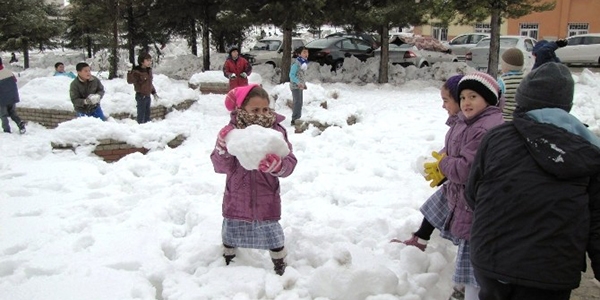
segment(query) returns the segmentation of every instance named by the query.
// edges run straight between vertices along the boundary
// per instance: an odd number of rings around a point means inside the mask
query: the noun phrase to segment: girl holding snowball
[[[285,259],[287,252],[284,246],[284,233],[279,221],[281,214],[281,206],[279,177],[287,177],[292,173],[298,161],[292,151],[292,146],[288,140],[285,128],[280,123],[286,118],[274,112],[269,106],[269,98],[267,92],[257,84],[234,88],[226,95],[225,104],[231,116],[229,124],[219,131],[215,148],[211,154],[211,159],[215,172],[227,175],[222,207],[222,213],[224,218],[222,226],[223,256],[227,265],[234,259],[237,247],[269,250],[277,275],[283,275],[286,266]]]

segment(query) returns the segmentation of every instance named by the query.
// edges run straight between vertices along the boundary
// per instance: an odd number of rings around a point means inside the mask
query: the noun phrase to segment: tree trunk
[[[280,77],[280,83],[284,83],[289,81],[289,73],[291,66],[291,55],[292,51],[291,47],[292,43],[292,28],[289,26],[284,26],[283,31],[283,52],[281,53],[282,57],[282,62],[280,68],[281,72]]]
[[[28,69],[30,67],[29,62],[29,43],[26,41],[24,41],[23,48],[23,55],[24,69]]]
[[[127,19],[128,41],[129,62],[133,65],[135,65],[136,61],[135,56],[135,42],[133,37],[135,30],[134,20],[133,13],[133,7],[131,1],[129,1],[127,5]]]
[[[379,34],[381,38],[381,56],[379,72],[379,78],[378,83],[389,83],[389,77],[388,73],[389,69],[389,28],[387,24],[384,25],[380,26],[379,30]]]
[[[203,70],[210,70],[210,56],[209,52],[210,48],[210,39],[209,41],[210,36],[208,18],[204,18],[206,19],[201,23],[203,23],[202,28],[202,43],[203,65]]]
[[[492,8],[491,22],[490,20],[491,29],[490,46],[489,53],[488,68],[487,73],[493,77],[493,78],[497,78],[498,70],[499,59],[500,41],[499,42],[500,34],[500,29],[501,21],[500,14],[501,12],[499,7],[496,6]]]
[[[87,56],[88,58],[92,58],[93,53],[92,52],[92,41],[90,37],[88,37],[90,36],[86,37],[86,46],[88,55]]]
[[[112,4],[113,12],[114,14],[112,23],[112,33],[111,54],[109,60],[109,79],[112,79],[118,77],[117,73],[118,69],[118,60],[119,62],[118,53],[118,45],[119,47],[118,39],[119,35],[118,26],[118,17],[119,13],[118,0],[111,0]]]
[[[189,40],[191,48],[192,53],[194,56],[198,56],[197,37],[196,20],[194,20],[192,19],[190,23],[190,35]]]

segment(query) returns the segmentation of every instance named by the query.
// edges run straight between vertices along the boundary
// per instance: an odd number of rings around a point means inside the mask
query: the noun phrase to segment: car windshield
[[[273,40],[262,40],[258,42],[257,42],[253,48],[253,50],[261,50],[274,51],[278,50],[282,42],[283,41]]]
[[[516,46],[518,42],[518,38],[502,38],[501,36],[500,41],[500,47],[503,48],[511,48]],[[485,38],[480,41],[476,46],[477,47],[489,47],[490,43],[490,39],[489,38]]]
[[[325,48],[329,46],[334,40],[329,39],[325,38],[327,39],[322,39],[314,40],[310,42],[306,45],[306,47],[311,48]]]

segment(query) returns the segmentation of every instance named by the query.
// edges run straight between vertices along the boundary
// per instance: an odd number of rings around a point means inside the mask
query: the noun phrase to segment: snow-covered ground
[[[201,95],[187,86],[188,80],[173,80],[159,70],[181,71],[184,63],[157,66],[155,84],[164,104],[175,103],[190,98],[199,100],[188,111],[170,113],[165,120],[139,125],[131,120],[101,122],[95,119],[83,118],[64,123],[52,131],[37,124],[28,124],[26,135],[0,134],[0,299],[32,299],[59,300],[72,299],[369,299],[447,299],[452,289],[451,275],[454,267],[455,247],[435,234],[426,251],[388,242],[393,238],[405,239],[419,226],[422,216],[417,209],[433,191],[420,173],[417,162],[443,145],[446,115],[439,94],[440,81],[453,73],[460,65],[438,66],[436,72],[404,69],[398,73],[425,72],[426,80],[405,76],[391,84],[380,85],[351,79],[335,80],[336,76],[358,77],[367,73],[369,63],[353,68],[350,62],[346,75],[322,73],[318,66],[311,66],[308,88],[305,92],[304,118],[319,120],[338,125],[321,132],[314,127],[295,135],[288,121],[284,121],[298,161],[295,173],[281,181],[283,212],[281,221],[286,237],[288,267],[282,277],[275,275],[267,251],[242,249],[232,265],[226,266],[221,255],[221,203],[225,177],[214,173],[209,156],[214,147],[217,132],[229,119],[221,95]],[[47,66],[20,71],[19,83],[23,107],[48,107],[69,109],[68,80],[50,77],[53,68]],[[573,113],[600,135],[600,74],[585,70],[576,76],[575,101]],[[51,141],[89,142],[109,136],[153,149],[147,154],[132,154],[115,163],[106,163],[92,154],[91,146],[83,146],[74,151],[52,151]],[[135,110],[133,88],[122,79],[103,80],[107,93],[102,103],[106,112]],[[273,98],[273,107],[289,119],[292,110],[285,103],[292,97],[287,84],[272,84],[270,70],[257,68],[255,80],[262,83]],[[163,145],[178,133],[188,137],[180,147],[172,149]],[[350,115],[358,116],[358,123],[349,127],[344,121]],[[36,61],[54,61],[41,55]],[[218,72],[206,74],[207,78],[218,77]],[[186,60],[172,55],[171,61]],[[319,106],[327,100],[327,111]]]

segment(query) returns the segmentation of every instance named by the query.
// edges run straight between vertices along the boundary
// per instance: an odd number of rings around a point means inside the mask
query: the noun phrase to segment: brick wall
[[[24,122],[33,122],[38,123],[47,128],[56,128],[58,124],[77,118],[74,111],[38,108],[27,108],[16,106],[17,113]],[[152,106],[150,116],[151,120],[160,120],[164,119],[166,115],[173,110],[186,110],[198,100],[194,100],[188,99],[178,104],[168,108],[163,106]],[[120,120],[127,119],[136,119],[136,115],[129,113],[116,113],[109,116]]]
[[[114,162],[119,160],[129,154],[138,152],[144,154],[145,154],[150,150],[145,148],[132,146],[122,141],[111,139],[103,139],[98,141],[93,152],[91,152],[100,157],[107,162]],[[52,148],[56,150],[70,150],[75,151],[77,147],[76,145],[68,144],[60,144],[52,142],[51,143]],[[167,146],[174,148],[178,147],[185,141],[186,137],[183,135],[179,135],[167,143]]]
[[[210,94],[208,93],[217,94],[226,94],[229,90],[229,83],[225,82],[202,82],[200,86],[200,92],[203,94]]]
[[[55,128],[59,125],[57,124],[74,119],[76,116],[74,111],[69,111],[53,109],[27,108],[17,106],[16,110],[21,119],[27,122],[34,122],[38,123],[47,128]]]

